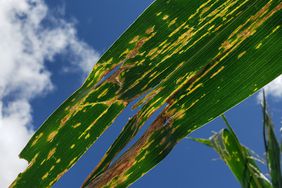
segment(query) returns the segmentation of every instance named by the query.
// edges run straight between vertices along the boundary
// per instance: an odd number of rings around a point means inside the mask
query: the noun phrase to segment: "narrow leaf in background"
[[[263,100],[262,105],[264,125],[263,126],[264,132],[263,130],[264,136],[264,140],[266,157],[268,169],[270,174],[272,183],[274,188],[278,188],[282,187],[281,165],[281,157],[280,146],[274,132],[274,126],[270,117],[267,110],[267,105],[266,100],[265,93],[263,93]]]
[[[272,185],[268,179],[264,175],[257,166],[255,158],[246,147],[241,144],[234,132],[228,123],[225,117],[223,117],[229,129],[224,129],[219,132],[215,134],[208,140],[202,139],[192,139],[198,142],[206,145],[213,148],[217,152],[220,157],[226,164],[240,183],[242,188],[256,187],[267,188],[272,188]]]
[[[266,159],[266,163],[270,175],[271,181],[268,180],[260,170],[256,164],[258,160],[257,157],[252,154],[253,152],[241,144],[231,126],[224,115],[222,116],[228,128],[227,129],[223,129],[219,132],[214,134],[210,139],[191,138],[195,141],[203,144],[213,148],[217,152],[221,158],[227,165],[240,183],[243,188],[256,187],[262,187],[279,188],[282,186],[281,175],[281,159],[280,148],[279,144],[275,135],[274,127],[271,119],[268,113],[265,92],[264,90],[262,93],[263,96],[262,101],[263,123],[263,134],[262,138],[264,141]]]

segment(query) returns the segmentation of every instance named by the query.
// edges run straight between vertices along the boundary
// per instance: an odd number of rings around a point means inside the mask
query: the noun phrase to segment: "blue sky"
[[[34,133],[31,129],[36,130],[51,113],[73,92],[81,85],[92,63],[96,62],[99,55],[103,54],[111,45],[142,12],[148,6],[153,2],[152,0],[134,1],[130,0],[118,1],[112,0],[94,1],[88,0],[80,1],[48,0],[44,1],[34,0],[48,10],[43,20],[40,24],[43,29],[33,28],[33,30],[48,31],[51,41],[55,42],[60,41],[55,37],[62,36],[69,36],[51,53],[48,45],[46,46],[47,50],[38,55],[41,67],[38,71],[40,75],[34,78],[34,82],[41,79],[46,79],[38,87],[43,87],[42,91],[34,94],[29,82],[23,82],[28,86],[24,89],[18,86],[11,89],[0,82],[0,113],[0,130],[7,128],[3,124],[14,117],[12,112],[8,115],[4,112],[9,110],[9,104],[16,104],[20,101],[25,104],[18,106],[19,110],[25,106],[27,113],[21,116],[27,118],[26,123],[17,123],[28,131],[23,139],[14,143],[23,147],[28,137]],[[228,169],[213,150],[192,141],[185,139],[180,142],[166,159],[141,179],[131,186],[136,188],[151,187],[191,187],[195,188],[210,187],[224,187],[235,188],[240,186]],[[242,142],[262,156],[263,152],[261,108],[258,103],[257,94],[229,111],[226,115]],[[113,139],[118,133],[127,117],[126,114],[117,119],[114,125],[106,133],[59,182],[55,184],[54,188],[79,187],[83,181],[95,166]],[[282,89],[281,79],[274,84],[268,87],[271,112],[276,125],[277,133],[281,124],[282,111],[281,107]],[[190,136],[207,138],[211,136],[211,132],[220,130],[224,125],[222,119],[217,119],[194,133]],[[38,37],[33,44],[44,44],[42,37]],[[9,8],[9,3],[0,1],[0,6]],[[23,167],[22,163],[15,167],[15,172]],[[37,64],[37,62],[29,63],[27,59],[27,67]],[[18,82],[5,78],[9,84]],[[13,32],[25,32],[24,27]],[[0,70],[0,74],[4,75],[5,66]],[[28,16],[29,12],[18,7],[20,11],[25,12]],[[12,74],[15,67],[6,72]],[[55,29],[55,36],[49,33]],[[42,76],[42,70],[46,71],[46,75]],[[1,93],[2,87],[8,91]],[[0,185],[6,185],[1,183],[1,170],[0,173]],[[32,27],[27,21],[26,27]],[[24,5],[27,0],[20,0]],[[0,164],[5,159],[0,157]],[[0,35],[6,32],[0,30]],[[15,6],[11,0],[11,7]],[[40,16],[37,12],[33,15]],[[21,19],[16,24],[21,24]],[[15,94],[18,89],[20,94]],[[11,59],[11,63],[17,60]],[[51,20],[58,19],[55,22]],[[5,167],[1,169],[6,171]]]

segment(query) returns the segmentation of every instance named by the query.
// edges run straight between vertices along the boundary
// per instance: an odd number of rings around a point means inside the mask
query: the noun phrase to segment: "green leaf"
[[[256,164],[256,162],[248,149],[242,145],[240,143],[238,139],[225,117],[223,116],[225,122],[229,129],[223,129],[218,133],[214,135],[208,140],[204,142],[209,142],[209,146],[213,148],[217,152],[221,158],[227,165],[240,183],[243,188],[260,188],[258,187],[264,188],[268,187],[271,188],[272,186],[268,179],[267,179],[259,169]],[[201,139],[196,139],[197,142],[202,143]]]
[[[26,171],[19,175],[11,187],[50,187],[66,172],[72,167],[75,163],[112,123],[128,104],[139,97],[144,96],[136,105],[141,107],[140,111],[127,123],[119,138],[105,156],[98,169],[85,185],[89,187],[101,187],[105,186],[124,187],[132,183],[161,161],[173,148],[175,144],[191,132],[202,126],[246,98],[271,81],[282,73],[281,52],[282,41],[281,18],[281,12],[282,4],[280,0],[217,0],[213,1],[161,0],[156,0],[100,59],[82,87],[61,105],[46,121],[33,137],[19,156],[29,161],[29,166]],[[113,164],[109,166],[112,160],[134,136],[151,115],[165,105],[164,109],[155,121],[135,144]]]
[[[194,141],[202,144],[210,147],[214,147],[213,146],[210,140],[210,139],[196,138],[189,137],[189,139],[190,139]]]
[[[266,154],[267,163],[271,178],[272,182],[274,188],[281,188],[282,186],[282,180],[281,171],[280,166],[281,168],[280,157],[280,147],[274,132],[273,124],[269,115],[268,115],[266,102],[265,93],[263,93],[263,103],[262,110],[263,108],[264,126],[264,139]]]
[[[247,188],[253,187],[254,188],[260,188],[272,187],[271,184],[259,169],[256,164],[256,162],[253,158],[248,149],[241,145],[237,137],[233,133],[226,129],[224,129],[219,133],[213,136],[211,140],[212,146],[228,166],[235,176],[240,183],[242,187]]]

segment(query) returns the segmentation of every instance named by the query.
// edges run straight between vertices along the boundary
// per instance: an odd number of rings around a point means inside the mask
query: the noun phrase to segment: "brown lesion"
[[[222,49],[227,50],[231,48],[232,48],[233,45],[227,40],[223,42],[221,46]]]
[[[126,56],[126,59],[131,59],[137,56],[139,53],[140,48],[148,41],[148,38],[141,38],[136,44],[136,46],[131,50],[130,50]]]
[[[81,107],[82,101],[85,99],[83,99],[79,101],[71,107],[68,111],[67,115],[64,116],[60,121],[60,128],[62,128],[71,117],[78,111],[80,111],[78,110],[82,108]]]
[[[231,49],[233,50],[237,48],[241,43],[251,36],[256,33],[257,29],[266,21],[278,11],[282,9],[282,2],[280,3],[275,7],[271,10],[269,10],[272,3],[271,1],[264,6],[254,15],[249,18],[245,23],[241,25],[229,36],[227,40],[223,42],[221,48],[225,51],[227,51]]]
[[[135,57],[139,54],[140,50],[141,47],[154,36],[155,36],[156,32],[155,34],[154,29],[155,26],[153,26],[149,28],[145,31],[145,33],[150,36],[148,36],[140,38],[139,36],[134,37],[132,41],[131,40],[130,44],[133,40],[135,44],[136,43],[135,47],[127,52],[126,59],[122,61],[125,61],[129,59],[131,59]]]
[[[145,31],[146,35],[147,33],[148,35],[153,33],[154,31],[154,27],[156,26],[153,26],[149,28]]]
[[[129,169],[136,163],[136,159],[141,152],[145,149],[149,147],[152,142],[153,137],[152,137],[156,132],[160,131],[165,127],[169,128],[172,123],[169,119],[168,114],[166,114],[164,110],[153,123],[146,132],[139,140],[135,145],[119,158],[119,160],[110,167],[102,174],[92,181],[87,185],[83,185],[85,186],[91,188],[89,187],[94,187],[113,186],[118,184],[126,180],[126,174]],[[165,144],[168,138],[163,138],[161,143],[159,144]]]
[[[51,142],[55,137],[58,133],[58,130],[56,130],[52,132],[48,135],[47,140],[49,142]]]
[[[141,37],[138,35],[134,37],[129,43],[130,44],[136,43],[139,39]]]
[[[55,155],[56,149],[57,148],[53,148],[48,154],[47,159],[48,161],[52,156],[53,158],[54,153]]]

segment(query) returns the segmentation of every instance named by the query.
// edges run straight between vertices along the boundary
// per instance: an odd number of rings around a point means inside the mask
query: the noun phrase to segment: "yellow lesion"
[[[184,28],[185,25],[186,27],[187,22],[182,23],[179,27],[178,27],[171,33],[170,33],[168,37],[170,38],[180,31],[180,30]]]
[[[278,30],[281,26],[280,25],[276,26],[272,31],[271,34],[272,34]]]
[[[262,42],[261,41],[258,45],[257,44],[255,48],[258,49],[262,46]]]
[[[55,166],[54,165],[50,168],[49,172],[52,172],[50,171],[54,170]]]
[[[227,136],[223,136],[223,139],[224,143],[227,143],[225,144],[229,143],[229,137]]]
[[[125,50],[127,51],[123,53],[126,55],[126,56],[124,60],[124,61],[135,58],[138,55],[140,55],[140,50],[143,45],[152,38],[156,35],[156,32],[154,32],[154,26],[151,26],[153,27],[147,29],[145,32],[145,33],[150,36],[148,36],[140,38],[136,43],[134,48],[130,50]]]
[[[81,123],[76,123],[78,124],[73,125],[73,128],[77,128],[81,126]]]
[[[74,157],[70,162],[68,166],[70,167],[71,166],[74,164],[78,157]]]
[[[42,131],[40,134],[35,137],[34,141],[33,141],[31,146],[34,146],[39,140],[43,135]]]
[[[58,130],[56,130],[52,132],[48,135],[47,140],[49,142],[51,142],[55,137],[58,133]]]
[[[177,19],[176,17],[175,19],[174,19],[169,23],[168,27],[170,27],[176,23]]]
[[[248,52],[244,51],[242,52],[238,55],[238,59],[239,59],[244,56],[244,55]]]
[[[176,41],[172,43],[166,48],[161,53],[172,52],[168,54],[160,61],[163,62],[170,58],[176,54],[177,54],[187,45],[194,35],[194,28],[190,27],[190,28],[180,35]]]
[[[210,78],[212,78],[219,74],[225,67],[223,66],[214,73],[212,75]]]
[[[188,19],[189,20],[193,18],[197,15],[204,9],[208,6],[207,5],[212,1],[210,0],[207,1],[200,6],[195,12],[195,13],[191,15]]]
[[[42,165],[45,163],[46,159],[45,159],[39,164]]]
[[[201,39],[210,34],[217,31],[226,23],[227,23],[231,20],[226,20],[227,16],[231,15],[229,14],[234,14],[235,11],[228,12],[230,11],[228,10],[233,10],[233,6],[234,6],[236,2],[228,1],[227,1],[224,3],[219,7],[212,11],[206,16],[202,19],[200,19],[200,21],[198,25],[199,27],[195,29],[195,31],[192,37],[194,36],[199,32],[207,28],[207,32],[203,33],[199,38],[190,45],[187,48],[186,46],[184,51],[182,49],[177,51],[181,51],[183,53],[190,49],[193,46],[201,40]],[[215,24],[211,24],[218,18],[222,18],[223,20],[220,25]],[[199,13],[200,11],[200,9],[196,11],[195,15]],[[237,11],[238,7],[239,7],[243,6],[241,5],[239,5],[236,9]],[[206,6],[204,6],[200,8],[204,8]],[[189,26],[187,25],[186,25],[185,28]],[[209,27],[207,26],[212,25]]]
[[[202,94],[201,97],[195,100],[187,107],[185,107],[185,104],[182,104],[180,110],[172,109],[170,109],[169,114],[173,114],[170,116],[173,116],[173,119],[180,119],[184,118],[187,112],[187,110],[188,110],[198,103],[198,102],[206,96],[206,94]],[[193,93],[192,92],[196,90],[198,88],[203,86],[200,84],[198,84],[194,89],[189,92]],[[178,101],[181,100],[181,98],[186,97],[191,93],[189,93],[182,95],[179,100]],[[175,104],[177,101],[175,101],[174,103]]]
[[[282,3],[279,4],[274,8],[270,11],[269,9],[271,6],[272,2],[269,2],[259,10],[256,14],[252,16],[243,24],[238,27],[228,38],[222,45],[221,48],[225,51],[223,52],[230,51],[226,54],[228,54],[235,49],[244,41],[251,36],[256,33],[257,29],[274,14],[282,8]],[[228,44],[230,45],[225,45]]]
[[[127,49],[122,53],[121,54],[119,57],[120,58],[128,54],[130,51],[131,50]],[[133,42],[136,43],[138,41]]]
[[[166,15],[162,17],[162,20],[166,20],[170,17],[167,15]]]
[[[138,35],[134,37],[129,43],[130,44],[136,43],[139,39],[141,37]],[[120,57],[121,57],[121,56],[120,55]]]
[[[173,119],[182,119],[185,115],[186,110],[184,109],[180,109],[176,111],[177,112],[173,114]]]
[[[48,161],[52,156],[53,158],[54,153],[55,155],[56,149],[57,148],[53,148],[48,154],[47,159]]]
[[[82,108],[84,107],[81,106],[82,102],[83,101],[79,101],[75,104],[69,109],[67,114],[61,119],[60,123],[60,127],[59,129],[63,127],[70,118],[74,115]]]
[[[26,171],[31,168],[36,161],[39,155],[39,153],[37,153],[32,159],[29,163],[28,167],[27,167]]]
[[[146,56],[147,57],[153,56],[158,50],[160,48],[156,47],[152,49],[151,49]]]
[[[266,40],[267,39],[273,34],[280,28],[280,25],[279,25],[273,29],[271,33],[266,36],[263,40]]]
[[[85,139],[88,139],[90,136],[89,132],[85,137]]]
[[[159,12],[155,15],[158,16],[159,16],[163,13],[161,12]]]
[[[41,179],[43,180],[47,179],[48,175],[49,177],[49,172],[48,172],[44,174]]]
[[[194,87],[190,88],[190,87],[186,90],[188,91],[187,96],[189,95],[198,89],[198,88],[203,87],[203,83],[200,83],[198,84]]]
[[[103,97],[109,92],[109,88],[106,88],[105,90],[101,92],[98,96],[98,100],[99,99]]]
[[[238,1],[231,1],[233,2],[226,3],[226,5],[223,10],[220,10],[217,15],[217,16],[222,18],[224,22],[227,18],[228,14],[228,13],[231,9],[237,2]]]

